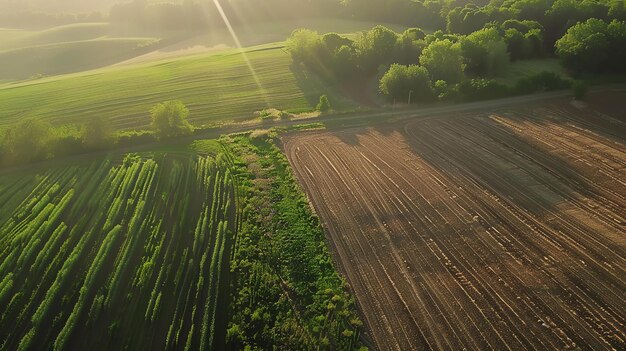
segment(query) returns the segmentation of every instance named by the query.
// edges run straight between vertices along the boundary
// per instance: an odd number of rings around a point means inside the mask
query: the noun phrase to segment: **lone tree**
[[[426,68],[415,65],[404,66],[404,65],[393,64],[380,80],[379,87],[380,91],[391,100],[406,101],[408,104],[420,101],[430,101],[434,96],[429,76],[429,72]]]
[[[328,99],[327,95],[323,94],[325,95],[320,96],[320,99],[318,104],[316,108],[319,112],[324,113],[330,111],[331,107],[330,103]]]
[[[167,101],[156,105],[151,109],[152,127],[158,137],[162,139],[191,134],[193,130],[193,128],[187,120],[189,113],[188,108],[180,101]]]

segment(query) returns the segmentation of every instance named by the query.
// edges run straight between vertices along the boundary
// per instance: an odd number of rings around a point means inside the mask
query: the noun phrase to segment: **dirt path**
[[[525,107],[495,107],[488,112],[458,113],[444,117],[411,119],[399,126],[301,134],[284,137],[284,150],[325,226],[338,263],[354,291],[373,340],[381,350],[433,349],[626,349],[626,189],[626,151],[623,122],[600,123],[607,117],[579,110],[558,99],[542,104],[529,104]]]

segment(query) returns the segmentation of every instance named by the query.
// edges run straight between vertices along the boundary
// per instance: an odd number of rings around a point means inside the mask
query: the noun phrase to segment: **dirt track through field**
[[[410,121],[400,127],[294,134],[283,139],[285,151],[325,226],[337,261],[352,287],[371,336],[380,350],[450,349],[497,350],[541,349],[626,349],[626,145],[626,124],[606,116],[578,110],[560,100],[540,105],[465,116],[459,115]]]

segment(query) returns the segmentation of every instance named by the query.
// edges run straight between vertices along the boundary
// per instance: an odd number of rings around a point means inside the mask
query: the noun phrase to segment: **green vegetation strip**
[[[298,185],[285,158],[276,145],[275,134],[261,132],[225,137],[221,140],[236,158],[235,167],[238,176],[240,192],[245,200],[243,204],[242,225],[239,231],[231,265],[233,287],[231,301],[233,314],[230,321],[227,337],[228,346],[234,348],[271,349],[277,347],[283,349],[356,349],[360,346],[359,331],[362,323],[354,312],[354,302],[345,289],[345,284],[334,267],[319,220],[312,212],[306,197]]]

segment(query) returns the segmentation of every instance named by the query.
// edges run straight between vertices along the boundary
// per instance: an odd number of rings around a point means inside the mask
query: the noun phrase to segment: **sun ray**
[[[270,105],[269,99],[265,90],[262,85],[260,80],[239,39],[235,31],[221,5],[219,0],[213,0],[214,3],[231,36],[234,41],[236,46],[243,58],[250,71],[252,76],[262,95],[266,105],[269,109]]]

